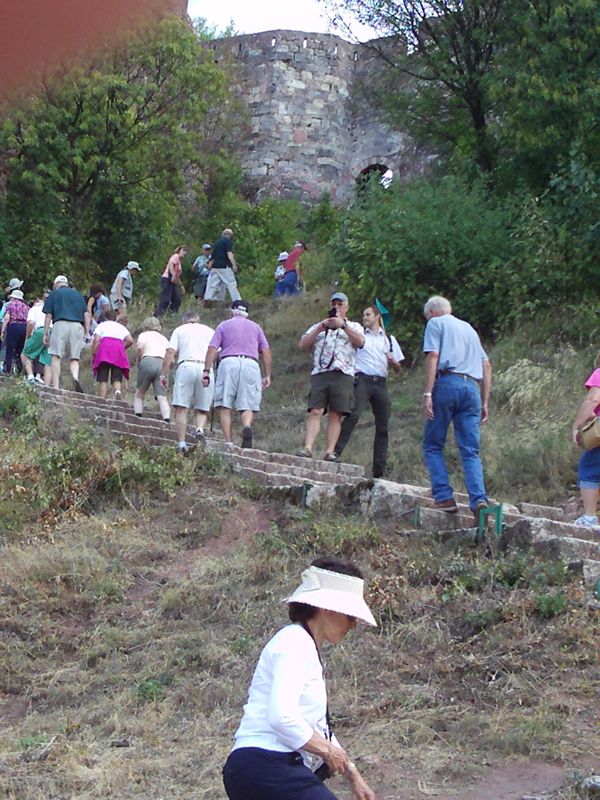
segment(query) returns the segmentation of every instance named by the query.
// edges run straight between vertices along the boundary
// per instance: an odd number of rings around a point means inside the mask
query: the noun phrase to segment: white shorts
[[[252,359],[239,356],[232,356],[224,359],[220,362],[217,374],[214,399],[215,407],[234,408],[240,411],[259,411],[262,395],[262,379],[259,364]]]
[[[180,362],[177,369],[174,382],[172,404],[184,408],[193,408],[194,410],[206,412],[210,410],[214,394],[214,377],[211,369],[211,379],[208,387],[203,386],[202,382],[204,362]]]
[[[204,299],[209,301],[213,300],[224,301],[226,296],[226,290],[228,290],[232,301],[242,299],[237,286],[237,282],[232,268],[228,268],[222,269],[211,268],[207,281]]]

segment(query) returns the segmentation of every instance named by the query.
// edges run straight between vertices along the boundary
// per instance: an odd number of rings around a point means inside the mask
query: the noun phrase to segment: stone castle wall
[[[352,195],[357,178],[363,170],[378,164],[392,169],[396,177],[405,178],[423,171],[427,162],[426,156],[419,153],[404,132],[391,129],[378,118],[377,113],[356,90],[358,82],[368,79],[370,73],[380,68],[380,63],[365,47],[351,44],[334,35],[278,30],[256,34],[237,36],[215,41],[213,45],[217,59],[231,57],[238,66],[238,91],[248,107],[249,121],[242,138],[241,156],[249,196],[295,197],[307,201],[316,201],[325,193],[329,193],[335,202],[342,202]]]

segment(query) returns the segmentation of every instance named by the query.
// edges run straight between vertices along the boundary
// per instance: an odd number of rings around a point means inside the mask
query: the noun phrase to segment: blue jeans
[[[487,502],[483,471],[479,453],[480,443],[481,395],[477,384],[458,375],[447,374],[438,376],[434,385],[432,395],[434,419],[425,422],[423,449],[425,463],[429,473],[434,501],[439,502],[452,498],[453,494],[443,453],[450,422],[454,424],[455,439],[460,452],[470,507],[474,510],[479,503]]]
[[[299,294],[297,284],[298,279],[296,270],[291,270],[285,274],[282,280],[276,283],[275,288],[275,296],[294,295]]]

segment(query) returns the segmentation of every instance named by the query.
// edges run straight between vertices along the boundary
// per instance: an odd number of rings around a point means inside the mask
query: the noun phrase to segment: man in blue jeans
[[[444,297],[432,296],[423,307],[426,320],[423,349],[426,354],[426,374],[422,405],[425,422],[423,449],[425,463],[430,476],[435,507],[449,513],[456,513],[457,509],[443,453],[449,424],[453,422],[456,442],[460,452],[470,507],[478,524],[481,510],[488,505],[480,454],[480,424],[488,419],[488,405],[491,383],[491,367],[478,335],[470,324],[453,316],[450,302]]]

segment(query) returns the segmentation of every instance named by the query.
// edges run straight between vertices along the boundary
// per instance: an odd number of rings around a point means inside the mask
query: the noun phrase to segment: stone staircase
[[[443,537],[468,537],[474,542],[475,532],[473,517],[464,494],[456,494],[458,513],[449,514],[436,509],[428,488],[378,479],[366,479],[364,468],[355,464],[336,463],[226,445],[219,432],[207,434],[206,449],[217,454],[235,473],[268,487],[270,495],[316,508],[342,508],[394,526],[401,535],[413,536],[436,532]],[[528,549],[546,558],[561,558],[581,574],[586,585],[600,590],[600,535],[590,530],[577,527],[567,520],[563,509],[526,503],[515,505],[503,503],[503,529],[499,536],[494,533],[490,519],[487,524],[487,538],[497,538],[500,547],[515,546]],[[124,401],[104,400],[94,396],[36,385],[31,388],[47,405],[70,410],[117,437],[125,437],[147,447],[176,446],[177,438],[173,424],[164,423],[157,412],[145,410],[143,418],[135,416],[131,406]],[[194,444],[195,438],[191,427],[187,434],[187,441]],[[0,377],[0,387],[13,378]]]

